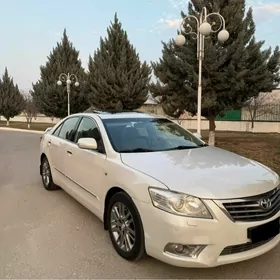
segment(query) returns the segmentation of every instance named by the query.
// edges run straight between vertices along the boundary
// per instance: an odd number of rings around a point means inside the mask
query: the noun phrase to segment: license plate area
[[[280,233],[280,218],[277,218],[277,219],[262,225],[250,228],[248,228],[247,233],[249,239],[251,239],[252,244],[264,241],[271,239],[276,236]]]

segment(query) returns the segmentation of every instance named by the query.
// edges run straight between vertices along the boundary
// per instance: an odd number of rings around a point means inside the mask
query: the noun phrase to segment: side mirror
[[[198,133],[197,132],[193,133],[194,136],[202,140],[202,136]]]
[[[97,143],[95,139],[93,138],[81,138],[79,139],[77,144],[79,148],[84,149],[97,150]]]

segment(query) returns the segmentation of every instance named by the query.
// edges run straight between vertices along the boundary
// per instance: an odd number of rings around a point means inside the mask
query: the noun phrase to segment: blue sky
[[[32,83],[38,79],[40,74],[39,66],[45,64],[47,57],[52,49],[61,38],[63,29],[67,28],[68,36],[78,50],[84,67],[87,68],[88,57],[98,47],[100,36],[106,36],[106,29],[116,12],[128,34],[130,40],[134,45],[139,53],[142,60],[157,60],[161,54],[161,41],[167,41],[176,35],[181,10],[187,10],[187,0],[177,0],[82,0],[78,1],[70,0],[0,0],[1,13],[0,20],[1,32],[0,57],[0,73],[4,73],[5,65],[20,89],[27,91],[31,88]],[[266,39],[266,46],[280,44],[280,38],[278,29],[280,25],[280,0],[250,0],[246,2],[254,8],[254,15],[257,26],[257,39]]]

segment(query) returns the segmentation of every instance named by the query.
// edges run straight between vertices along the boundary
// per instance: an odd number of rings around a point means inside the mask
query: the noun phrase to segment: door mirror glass
[[[79,148],[84,149],[97,150],[97,143],[95,139],[93,138],[80,138],[77,143],[77,144]]]

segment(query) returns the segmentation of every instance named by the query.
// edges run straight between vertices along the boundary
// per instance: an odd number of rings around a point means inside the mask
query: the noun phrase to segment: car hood
[[[279,176],[269,168],[257,162],[219,148],[207,146],[207,147],[185,150],[144,153],[122,153],[121,157],[124,164],[145,174],[161,182],[171,190],[188,194],[202,198],[209,199],[225,199],[246,197],[261,194],[269,191],[276,187],[279,183]]]

